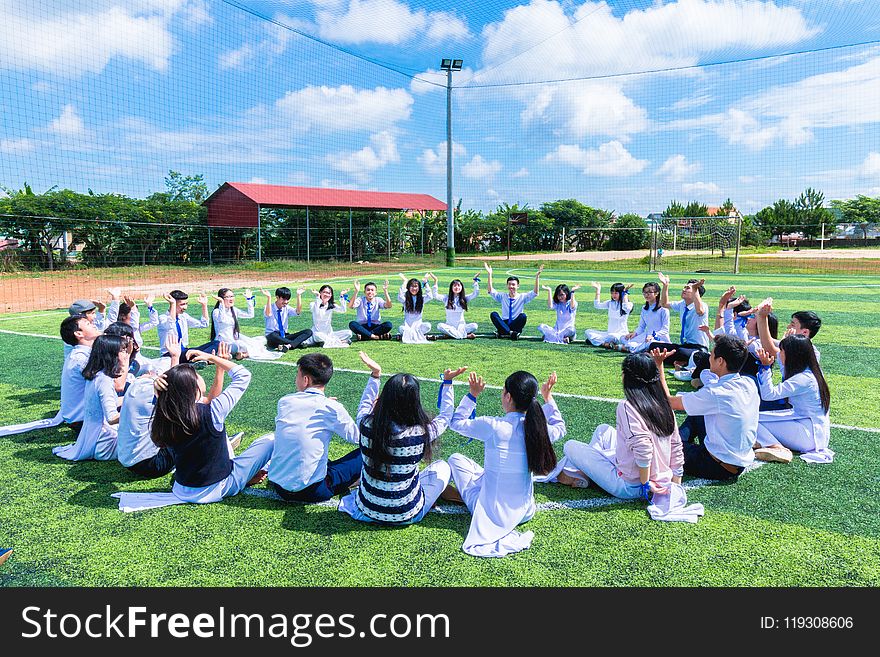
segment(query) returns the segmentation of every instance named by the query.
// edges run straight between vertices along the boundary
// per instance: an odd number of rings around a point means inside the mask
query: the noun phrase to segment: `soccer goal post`
[[[697,217],[662,217],[654,223],[651,241],[651,265],[653,270],[687,271],[704,273],[715,272],[739,273],[739,255],[742,218],[739,214],[731,216]]]

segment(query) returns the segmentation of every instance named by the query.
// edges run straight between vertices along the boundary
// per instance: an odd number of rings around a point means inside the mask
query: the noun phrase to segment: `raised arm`
[[[351,298],[348,303],[348,308],[353,309],[356,301],[359,297],[360,290],[361,288],[359,280],[354,280],[353,286],[355,293]]]
[[[249,319],[255,317],[255,297],[251,289],[245,289],[246,306],[246,310],[239,310],[237,314],[240,319]]]
[[[302,314],[302,295],[307,291],[303,288],[298,288],[296,291],[296,298],[297,296],[296,303],[295,312],[298,317]]]
[[[487,283],[487,291],[491,296],[495,291],[493,284],[493,269],[488,263],[484,261],[483,265],[487,273],[488,280]]]
[[[392,306],[391,299],[389,295],[389,282],[387,279],[384,281],[383,288],[384,298],[385,304],[384,308],[389,310]]]
[[[267,289],[262,289],[261,292],[266,298],[264,309],[264,317],[272,317],[272,305],[273,305],[271,293]]]
[[[534,295],[538,295],[540,288],[540,277],[544,269],[544,264],[542,263],[538,268],[535,278],[534,287]]]
[[[545,401],[543,408],[547,422],[549,439],[551,443],[557,441],[566,435],[567,431],[566,425],[552,395],[552,389],[555,385],[557,381],[557,374],[553,371],[541,388],[541,394]]]
[[[368,356],[365,352],[361,351],[359,356],[364,364],[369,368],[371,373],[359,404],[357,414],[357,424],[359,426],[364,418],[372,413],[379,394],[381,374],[381,366]]]
[[[661,272],[658,272],[658,279],[661,284],[660,305],[668,309],[670,307],[669,298],[669,292],[668,290],[670,282],[669,278]]]
[[[699,290],[700,287],[704,285],[706,279],[700,279],[695,283],[690,285],[693,292],[694,302],[695,309],[698,315],[708,315],[708,306],[702,299]]]
[[[772,311],[772,303],[773,299],[768,297],[755,309],[757,327],[762,348],[771,356],[775,358],[780,350],[776,342],[772,337],[770,333],[768,317]]]
[[[219,355],[199,353],[191,361],[212,363],[217,367],[216,377],[222,379],[226,372],[230,374],[231,382],[219,395],[210,401],[211,415],[215,428],[219,431],[223,429],[226,418],[241,398],[250,383],[251,374],[246,368],[222,357]]]
[[[736,292],[735,286],[731,286],[720,296],[714,327],[716,330],[724,326],[725,330],[725,333],[732,334],[732,332],[728,332],[725,319],[726,321],[725,311],[727,310],[728,304]],[[732,328],[732,320],[731,322],[731,330]]]
[[[454,413],[450,422],[450,429],[466,437],[479,440],[484,442],[489,440],[493,437],[495,432],[492,423],[492,419],[487,417],[478,417],[470,419],[476,408],[477,398],[485,388],[485,381],[472,371],[469,376],[469,393],[463,397]]]
[[[553,310],[554,304],[553,296],[553,292],[550,286],[542,286],[542,289],[546,290],[548,294],[547,295],[547,301],[548,309]]]
[[[676,353],[675,350],[670,351],[653,348],[650,353],[658,368],[659,372],[659,376],[662,387],[673,410],[684,411],[684,406],[681,397],[671,395],[665,378],[663,366],[665,360]]]

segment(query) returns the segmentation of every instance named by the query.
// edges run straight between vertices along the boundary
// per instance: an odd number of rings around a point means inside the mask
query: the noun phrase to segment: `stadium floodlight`
[[[455,258],[454,229],[454,212],[452,190],[452,123],[451,110],[452,76],[453,71],[462,71],[463,59],[442,58],[440,66],[441,69],[447,72],[447,137],[446,144],[447,168],[447,266],[454,266]]]

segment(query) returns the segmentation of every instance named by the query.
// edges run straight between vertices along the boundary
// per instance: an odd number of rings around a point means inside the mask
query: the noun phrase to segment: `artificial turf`
[[[170,478],[142,483],[115,462],[68,463],[52,455],[51,447],[71,441],[68,429],[56,428],[0,439],[0,545],[15,547],[15,556],[0,571],[1,585],[295,585],[508,586],[531,585],[713,585],[836,586],[880,584],[880,446],[877,432],[833,428],[830,447],[838,453],[833,464],[770,464],[743,475],[738,483],[691,488],[689,500],[705,504],[707,514],[696,525],[651,522],[641,502],[616,503],[601,490],[536,485],[537,502],[595,500],[595,506],[540,511],[524,528],[536,532],[531,549],[502,559],[474,559],[459,550],[469,523],[469,515],[432,513],[416,526],[391,529],[355,522],[331,506],[287,505],[265,496],[264,485],[214,505],[175,507],[122,515],[109,494],[118,490],[168,490]],[[713,309],[719,293],[732,283],[754,300],[772,295],[783,327],[792,311],[813,308],[824,318],[817,342],[832,393],[832,423],[880,429],[880,402],[874,388],[880,373],[880,326],[879,279],[837,276],[762,277],[713,275],[707,282],[707,301]],[[588,440],[596,424],[614,421],[614,403],[581,397],[621,398],[620,355],[577,344],[566,346],[478,338],[475,342],[445,340],[424,346],[385,342],[360,343],[388,372],[409,371],[429,379],[422,383],[425,406],[434,405],[439,372],[446,366],[468,365],[497,386],[514,369],[527,369],[541,378],[555,370],[559,375],[559,404],[569,430],[567,439]],[[57,410],[62,349],[59,340],[0,332],[0,425],[54,415]],[[294,388],[294,361],[303,352],[292,352],[276,363],[245,362],[255,375],[249,389],[228,420],[229,431],[246,431],[245,444],[272,429],[277,398]],[[581,283],[578,329],[604,328],[605,312],[592,310],[590,281],[597,277],[606,291],[612,281],[644,283],[651,275],[546,271],[544,283]],[[353,413],[366,379],[355,347],[328,351],[338,368],[328,390]],[[0,316],[1,330],[54,336],[65,311]],[[442,456],[459,451],[481,461],[482,447],[448,431],[442,438]],[[488,332],[488,313],[495,306],[485,294],[486,275],[482,274],[483,290],[467,316]],[[527,307],[529,336],[539,322],[554,323],[544,293]],[[499,392],[494,388],[481,397],[479,413],[500,413]],[[457,275],[468,285],[475,269],[438,271],[442,285]],[[425,320],[435,323],[444,317],[440,303],[426,305]],[[241,320],[244,333],[260,335],[263,320]],[[342,455],[349,447],[334,439],[331,456]],[[308,309],[290,329],[309,327]],[[191,344],[208,337],[206,331],[192,331]],[[519,272],[524,287],[531,287],[528,268]],[[400,306],[382,315],[398,323]],[[502,286],[506,274],[496,265],[496,285]],[[146,344],[155,346],[156,333],[145,333]],[[672,285],[680,285],[687,276],[677,275]],[[393,297],[400,279],[391,280]],[[456,385],[457,400],[465,390]]]

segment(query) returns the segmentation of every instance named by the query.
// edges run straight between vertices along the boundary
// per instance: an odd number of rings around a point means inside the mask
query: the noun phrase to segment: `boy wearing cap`
[[[81,374],[90,357],[93,342],[101,333],[85,314],[76,314],[62,320],[60,331],[61,338],[71,350],[64,362],[61,379],[61,414],[65,423],[78,435],[83,425],[85,388],[86,381]]]
[[[87,299],[80,299],[70,305],[68,311],[70,316],[82,315],[101,333],[109,323],[104,315],[105,305],[99,302],[95,302]],[[67,358],[73,348],[70,344],[65,343],[64,348],[64,357]]]

